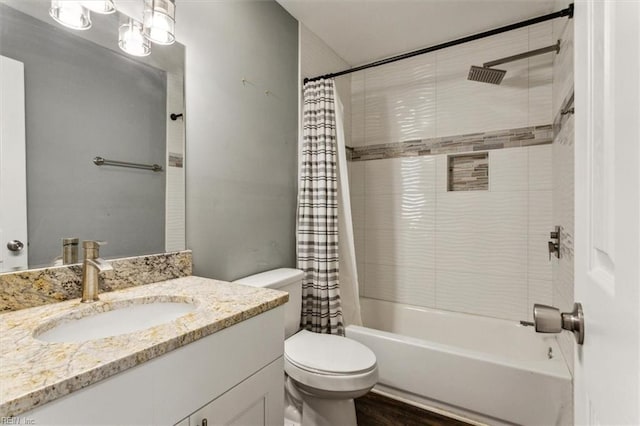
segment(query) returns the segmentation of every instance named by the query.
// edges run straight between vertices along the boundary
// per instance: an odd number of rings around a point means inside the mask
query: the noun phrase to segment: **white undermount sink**
[[[62,317],[50,320],[39,327],[34,333],[35,338],[44,342],[59,343],[75,343],[104,338],[139,331],[170,322],[195,310],[197,306],[188,300],[157,300],[140,299],[125,301],[125,306],[107,306],[106,310],[102,312],[89,305],[85,308]]]

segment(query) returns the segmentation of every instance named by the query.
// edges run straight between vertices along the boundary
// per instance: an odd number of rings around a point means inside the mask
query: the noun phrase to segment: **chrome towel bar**
[[[108,160],[98,156],[93,159],[94,164],[98,166],[107,165],[122,167],[135,168],[140,169],[151,170],[155,172],[161,172],[163,169],[163,167],[157,164],[146,164],[127,162],[112,160]]]

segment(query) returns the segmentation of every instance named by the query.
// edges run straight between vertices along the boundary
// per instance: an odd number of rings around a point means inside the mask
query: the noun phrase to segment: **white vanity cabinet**
[[[284,421],[284,375],[283,371],[284,327],[284,307],[280,306],[136,366],[18,416],[32,420],[39,425],[67,425],[71,424],[92,425],[200,425],[206,417],[208,425],[282,425]]]
[[[210,426],[217,425],[240,426],[275,425],[281,426],[284,420],[282,403],[284,392],[284,387],[282,382],[283,372],[282,357],[280,360],[269,365],[208,404],[181,422],[176,426]]]

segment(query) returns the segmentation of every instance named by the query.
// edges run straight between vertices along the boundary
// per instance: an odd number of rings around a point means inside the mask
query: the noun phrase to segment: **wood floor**
[[[356,411],[358,426],[471,426],[467,423],[453,419],[425,410],[404,403],[375,393],[369,392],[368,394],[355,400]]]

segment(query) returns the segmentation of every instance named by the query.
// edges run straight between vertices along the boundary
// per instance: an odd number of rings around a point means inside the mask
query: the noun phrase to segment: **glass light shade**
[[[93,12],[100,14],[110,14],[115,12],[116,10],[113,0],[84,0],[80,2],[83,6]]]
[[[118,46],[125,52],[134,56],[148,56],[151,52],[151,43],[143,34],[143,24],[132,19],[128,19],[128,21],[120,25],[119,30],[119,39]]]
[[[144,34],[147,38],[155,43],[166,45],[172,44],[175,40],[175,5],[174,0],[144,0],[144,7],[143,20]]]
[[[79,1],[73,0],[52,0],[49,12],[50,16],[57,22],[69,28],[77,30],[88,30],[91,26],[90,13]]]

